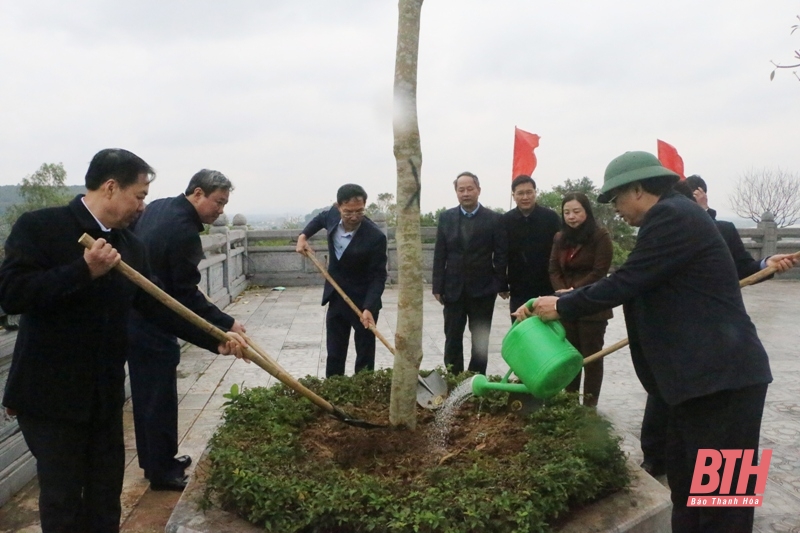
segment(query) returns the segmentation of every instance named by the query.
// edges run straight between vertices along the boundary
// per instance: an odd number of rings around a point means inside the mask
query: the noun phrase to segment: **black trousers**
[[[488,362],[488,351],[489,339],[496,295],[492,295],[480,297],[470,297],[462,294],[461,298],[453,302],[445,302],[443,311],[445,340],[444,364],[457,374],[464,371],[463,338],[465,328],[468,321],[472,339],[471,358],[468,367],[469,371],[485,374]]]
[[[673,533],[746,533],[752,532],[754,507],[686,507],[698,449],[708,448],[717,450],[732,449],[755,449],[754,460],[758,457],[759,433],[767,388],[765,384],[733,390],[728,390],[697,398],[669,407],[669,418],[666,455],[667,474],[673,503],[672,526]],[[732,491],[736,491],[740,462],[737,463],[732,482]],[[756,478],[751,475],[748,486],[748,494],[754,494]]]
[[[175,338],[153,331],[154,325],[131,321],[128,361],[133,408],[136,445],[139,464],[150,481],[158,481],[183,475],[183,467],[174,459],[178,452],[178,412],[177,369],[180,359],[180,348]]]
[[[359,317],[338,294],[333,294],[329,301],[326,317],[326,344],[327,350],[326,377],[337,375],[344,375],[351,328],[354,332],[354,339],[356,352],[355,373],[364,370],[374,371],[376,340],[375,335],[361,324]],[[377,325],[379,313],[374,313],[373,317]]]
[[[604,337],[607,325],[607,320],[590,321],[586,320],[570,321],[562,320],[561,322],[565,329],[567,339],[581,354],[585,358],[603,349]],[[582,375],[584,380],[583,391],[584,396],[583,401],[586,406],[597,406],[602,384],[604,367],[602,358],[585,366],[575,378],[564,390],[571,392],[579,392]]]
[[[119,532],[121,509],[120,501],[125,463],[122,410],[120,409],[107,419],[82,423],[33,417],[20,413],[17,419],[25,440],[37,462],[37,475],[40,488],[39,505],[40,520],[43,533],[73,533],[80,532],[103,533],[115,533]]]
[[[661,465],[665,464],[666,456],[666,450],[669,416],[669,405],[657,394],[648,394],[646,405],[642,422],[640,442],[644,457],[644,461],[654,465]]]

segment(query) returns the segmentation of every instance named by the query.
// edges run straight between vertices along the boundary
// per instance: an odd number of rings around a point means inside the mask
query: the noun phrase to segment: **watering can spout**
[[[485,375],[477,375],[473,377],[471,382],[473,395],[478,396],[484,396],[489,390],[495,390],[512,393],[529,393],[529,391],[525,385],[521,383],[493,382],[489,382]]]

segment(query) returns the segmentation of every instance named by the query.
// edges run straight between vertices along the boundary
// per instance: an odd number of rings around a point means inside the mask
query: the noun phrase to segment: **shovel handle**
[[[626,338],[585,358],[583,364],[585,366],[610,354],[628,345],[630,341]],[[774,267],[768,266],[752,275],[742,279],[739,283],[740,288],[752,285],[774,274],[778,270]],[[800,259],[800,251],[791,254],[793,258]]]
[[[585,366],[610,354],[628,345],[629,343],[628,337],[610,346],[587,357],[583,361],[583,365]]]
[[[313,252],[306,250],[303,253],[316,267],[323,276],[358,316],[362,317],[362,312],[347,295],[339,285],[332,277],[322,263],[318,260]],[[396,350],[383,335],[379,332],[375,326],[370,326],[368,329],[372,332],[393,355],[396,355]]]
[[[113,267],[139,287],[170,309],[195,326],[206,332],[219,341],[223,343],[233,339],[229,335],[193,312],[123,261]],[[342,413],[331,404],[307,388],[287,372],[264,352],[265,357],[250,346],[245,349],[246,357],[290,388],[306,398],[325,411],[339,418]],[[84,233],[79,240],[80,244],[87,248],[91,248],[95,241],[92,237]]]
[[[745,287],[756,283],[774,274],[778,270],[774,267],[767,267],[747,277],[740,280],[740,287]],[[796,259],[800,259],[800,251],[790,255]]]

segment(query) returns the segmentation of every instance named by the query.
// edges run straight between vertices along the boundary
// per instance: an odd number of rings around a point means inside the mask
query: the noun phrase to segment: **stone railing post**
[[[388,237],[388,225],[386,217],[383,213],[377,213],[372,219],[375,224],[379,227],[384,234]]]
[[[771,212],[767,211],[762,216],[761,220],[757,225],[758,229],[763,230],[764,234],[763,238],[761,254],[761,259],[765,258],[776,253],[777,249],[778,232],[777,225]]]
[[[228,222],[227,215],[223,214],[218,217],[209,230],[209,234],[221,234],[225,235],[225,259],[223,263],[223,284],[228,294],[230,294],[231,282],[230,270],[231,256],[231,245],[229,236]]]
[[[233,218],[232,225],[234,229],[243,230],[245,235],[243,243],[244,248],[242,262],[242,274],[248,277],[248,248],[247,225],[246,217],[241,214],[236,214]]]

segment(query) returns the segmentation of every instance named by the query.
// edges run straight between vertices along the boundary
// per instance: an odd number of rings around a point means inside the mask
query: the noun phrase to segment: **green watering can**
[[[500,382],[489,382],[484,374],[473,376],[472,391],[475,396],[481,396],[491,389],[514,393],[527,393],[541,399],[552,397],[567,386],[580,372],[583,366],[583,357],[566,338],[564,327],[558,320],[543,323],[539,317],[534,316],[521,321],[516,321],[503,339],[501,353],[510,369]],[[512,371],[523,383],[507,383]],[[527,305],[530,308],[535,300],[530,300]]]

